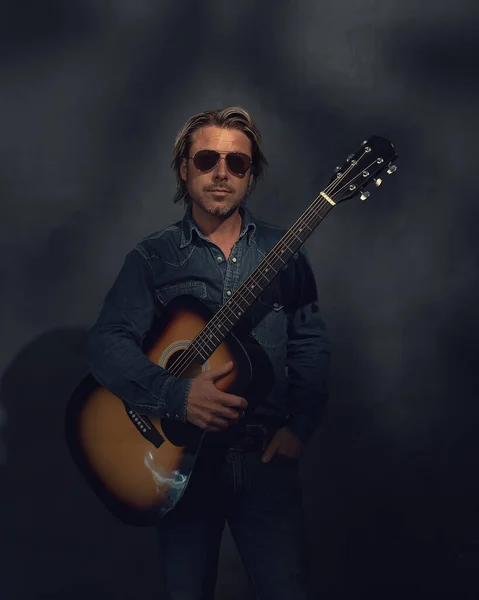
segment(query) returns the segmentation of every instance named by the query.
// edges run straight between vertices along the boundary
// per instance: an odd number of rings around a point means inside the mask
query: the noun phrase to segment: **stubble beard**
[[[237,210],[239,206],[243,206],[246,199],[246,195],[244,198],[231,204],[225,205],[216,205],[203,199],[192,199],[192,202],[198,206],[202,211],[214,217],[222,220],[226,220],[232,216]]]

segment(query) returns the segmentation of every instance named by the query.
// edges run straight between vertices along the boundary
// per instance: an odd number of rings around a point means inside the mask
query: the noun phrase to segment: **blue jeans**
[[[261,463],[261,452],[244,452],[229,449],[223,459],[216,460],[205,453],[195,469],[184,497],[175,508],[162,519],[158,527],[162,556],[161,562],[168,600],[213,600],[216,581],[219,553],[223,529],[227,521],[258,600],[307,600],[307,571],[301,494],[297,460],[276,454],[268,464]]]

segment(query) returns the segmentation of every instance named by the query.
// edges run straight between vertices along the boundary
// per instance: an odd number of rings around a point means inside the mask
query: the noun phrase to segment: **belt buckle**
[[[248,435],[251,432],[252,437],[257,439],[261,437],[262,438],[261,449],[263,451],[265,450],[269,442],[268,437],[268,432],[267,428],[263,425],[259,423],[252,423],[244,425]]]

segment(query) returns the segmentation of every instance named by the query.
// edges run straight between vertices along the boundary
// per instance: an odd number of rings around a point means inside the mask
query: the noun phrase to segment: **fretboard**
[[[283,236],[230,298],[217,312],[203,329],[190,344],[190,351],[194,350],[198,357],[204,360],[208,359],[238,322],[248,311],[256,300],[293,257],[311,234],[333,207],[329,202],[318,197]]]

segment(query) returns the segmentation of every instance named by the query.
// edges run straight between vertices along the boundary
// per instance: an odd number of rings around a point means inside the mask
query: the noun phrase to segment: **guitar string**
[[[201,349],[201,345],[206,346],[206,341],[209,341],[214,334],[208,331],[213,328],[209,322],[196,338],[191,341],[187,349],[169,369],[170,373],[176,376],[180,375],[195,359],[195,354],[204,360],[207,360],[202,356]],[[290,229],[289,240],[287,234],[286,239],[290,241],[297,236],[291,232],[295,229],[297,224],[303,225],[308,221],[307,227],[313,231],[314,227],[311,229],[308,224],[313,220],[310,216],[316,217],[324,206],[331,207],[331,204],[319,194],[301,218],[300,216],[296,222]],[[336,179],[325,188],[324,193],[331,193],[334,187],[344,182],[344,178],[357,164],[364,156],[364,154],[360,158],[345,171],[342,176]],[[280,240],[269,254],[273,255],[274,266],[266,260],[265,264],[273,269],[276,273],[280,273],[275,268],[279,259],[283,264],[287,264],[281,258],[280,254],[276,252],[278,246],[282,245],[286,240]],[[214,316],[215,321],[220,320],[219,326],[223,325],[226,322],[219,319],[224,315],[220,314],[228,309],[232,312],[234,310],[225,304]],[[354,177],[334,193],[337,194],[354,181]],[[260,265],[254,270],[259,274],[266,277],[261,271]],[[240,299],[246,300],[240,289],[238,290]],[[375,160],[365,169],[360,170],[363,172],[377,161]],[[248,293],[256,297],[253,292],[248,290]],[[227,320],[232,321],[225,314]],[[215,329],[220,329],[217,325]],[[207,348],[210,352],[212,348]],[[190,353],[193,349],[194,354]],[[220,341],[215,335],[217,341]],[[322,219],[325,217],[320,215]],[[196,348],[199,344],[200,348]],[[315,214],[311,215],[312,211]],[[255,277],[251,280],[254,281]]]
[[[215,335],[215,331],[221,335],[221,328],[226,322],[222,320],[223,314],[229,309],[230,317],[233,313],[233,308],[229,306],[225,305],[215,316],[211,321],[190,344],[186,351],[179,357],[170,370],[173,374],[180,373],[177,369],[182,369],[185,362],[189,363],[183,367],[186,369],[196,358],[192,353],[193,352],[203,360],[208,360],[203,355],[202,350],[203,348],[211,353],[212,349],[210,343],[216,343],[211,339],[216,337],[216,341],[221,343],[221,340]],[[320,197],[318,196],[305,213],[303,218],[300,217],[297,222],[304,226],[306,219],[308,222],[307,226],[310,230],[309,224],[311,221],[311,212],[314,211],[314,217],[316,217],[316,208],[313,209]],[[334,189],[335,185],[344,183],[344,176],[348,174],[350,170],[354,168],[363,157],[363,155],[349,167],[341,177],[330,183],[326,190]],[[280,254],[275,253],[276,246],[270,254],[274,254],[271,263],[267,261],[264,263],[273,269],[277,273],[280,271],[276,269],[278,262],[278,257],[283,264],[287,264],[282,259]],[[255,271],[263,277],[269,279],[264,273],[269,269],[263,270],[260,264]],[[247,292],[256,299],[257,297],[253,292],[248,289],[247,285],[243,292]],[[339,192],[352,182],[355,179],[351,179],[337,192]],[[246,300],[240,287],[238,297]],[[225,314],[226,319],[232,324],[231,319]],[[318,207],[329,206],[327,202],[323,202],[323,206]],[[254,276],[249,282],[257,281]],[[375,159],[366,169],[376,162]],[[323,218],[321,211],[319,211],[320,218]],[[293,225],[291,230],[295,229],[295,225]],[[236,308],[241,308],[237,303]],[[242,309],[238,315],[241,316]],[[364,173],[364,167],[361,172]],[[305,242],[299,238],[302,243]],[[281,241],[276,245],[280,245]],[[279,265],[280,269],[283,266]],[[245,281],[242,288],[246,283]],[[293,233],[296,238],[297,236]]]
[[[201,350],[201,344],[206,348],[206,341],[210,341],[213,335],[217,341],[221,341],[212,333],[208,333],[212,328],[210,321],[195,339],[191,341],[187,349],[176,361],[169,370],[173,375],[177,376],[183,372],[195,359],[198,354],[201,359],[206,360],[202,355]],[[304,214],[303,218],[300,217],[294,225],[290,229],[290,233],[296,226],[296,224],[304,224],[305,219],[311,224],[311,212],[315,213],[313,217],[320,213],[320,209],[317,214],[317,208],[321,209],[325,206],[331,207],[328,201],[325,201],[320,194],[313,202]],[[331,182],[325,190],[330,193],[335,186],[344,182],[344,176],[348,174],[348,172],[356,166],[359,161],[363,158],[364,154],[355,163],[350,165],[350,166],[341,177]],[[280,240],[269,254],[277,254],[273,257],[274,261],[274,265],[273,270],[278,273],[274,267],[277,266],[277,260],[278,258],[285,264],[280,255],[275,252],[277,247],[281,245],[286,240]],[[231,313],[234,310],[225,304],[216,314],[213,320],[217,321],[220,320],[220,326],[226,322],[219,319],[224,315],[220,313],[225,312],[227,308]],[[354,178],[349,181],[341,188],[334,193],[337,194],[354,181]],[[368,169],[377,162],[376,158],[370,165],[362,169],[361,173]],[[260,273],[263,277],[267,277],[261,273],[262,269],[258,268],[262,265],[259,265],[255,270],[258,274]],[[240,297],[244,300],[245,298],[240,289],[238,290]],[[248,290],[248,293],[256,297],[253,292]],[[319,199],[319,205],[313,209],[313,208],[317,203]],[[270,263],[266,261],[265,264],[271,267]],[[309,225],[305,225],[312,231],[315,230],[309,227]],[[211,348],[208,346],[207,351],[211,352]],[[190,354],[192,349],[195,354]],[[227,315],[225,315],[227,319],[231,322]],[[323,200],[323,203],[321,207],[321,200]],[[290,239],[294,239],[293,238],[290,234]],[[218,325],[215,329],[219,330]],[[294,234],[291,234],[295,237],[298,237]],[[199,345],[200,348],[194,347]],[[180,371],[176,371],[179,367]],[[184,365],[185,362],[189,364]],[[252,281],[255,280],[254,276]]]
[[[317,215],[322,219],[326,215],[321,215],[321,211],[325,206],[330,208],[333,206],[319,194],[306,211],[290,229],[285,238],[282,238],[268,254],[273,256],[273,261],[263,261],[268,268],[272,268],[277,274],[282,267],[276,269],[278,259],[285,264],[277,250],[279,246],[284,245],[289,248],[286,242],[294,241],[295,237],[304,243],[293,231],[297,225],[301,226],[305,225],[311,232],[315,229],[309,226]],[[179,376],[196,359],[195,354],[205,361],[200,349],[206,346],[213,336],[220,341],[213,333],[210,322],[190,343],[187,349],[173,364],[168,370],[173,376]],[[343,183],[345,176],[365,157],[366,151],[356,162],[351,164],[345,172],[326,187],[323,193],[331,194],[335,187]],[[219,326],[224,325],[226,321],[220,319],[224,316],[231,322],[227,315],[223,315],[228,309],[231,313],[235,310],[226,304],[216,313],[213,319],[219,322]],[[257,275],[261,274],[263,278],[268,278],[262,273],[261,264],[255,268],[256,274],[249,283],[258,284]],[[238,291],[238,298],[246,300],[241,288],[245,285],[249,278],[247,278]],[[354,181],[354,177],[333,194],[339,193]],[[376,158],[369,166],[361,170],[360,174],[369,168],[378,161]],[[255,294],[245,288],[244,292],[248,291],[256,299]],[[209,346],[206,350],[212,352]]]
[[[203,329],[196,338],[191,341],[186,351],[168,369],[172,375],[179,376],[194,361],[195,356],[191,354],[191,350],[204,360],[201,350],[211,338],[210,336],[216,337],[212,331],[214,326],[210,321]],[[255,269],[259,273],[265,278],[268,277],[262,273],[261,264],[265,261],[264,267],[279,273],[281,266],[277,269],[280,260],[285,263],[273,250],[268,253],[273,259],[268,261],[263,260]],[[223,305],[213,318],[218,324],[217,329],[227,322],[233,323],[226,313],[227,310],[236,317],[235,311],[235,307],[231,305]],[[246,300],[245,292],[255,296],[253,292],[246,289],[242,290],[243,285],[245,285],[249,278],[248,278],[237,291],[234,296],[235,302],[231,302],[242,312],[241,307],[236,303],[236,299],[241,300]],[[332,206],[320,196],[314,202],[320,199],[326,206]],[[248,287],[254,281],[257,276],[248,282]],[[186,362],[189,364],[181,364]]]

